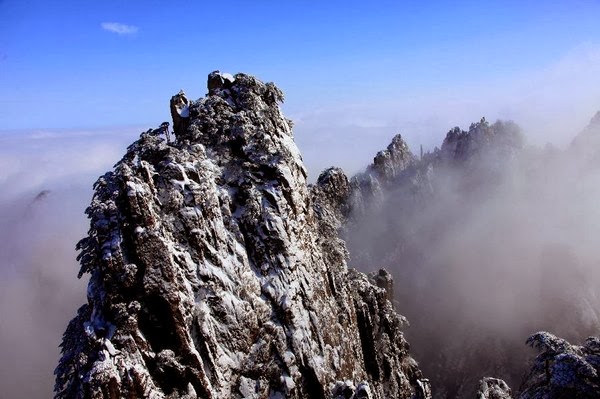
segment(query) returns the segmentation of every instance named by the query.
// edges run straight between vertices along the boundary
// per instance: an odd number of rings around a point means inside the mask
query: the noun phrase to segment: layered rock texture
[[[86,212],[90,219],[89,235],[78,243],[81,274],[89,274],[88,301],[69,324],[62,344],[63,354],[56,371],[56,398],[430,398],[429,384],[410,355],[402,331],[405,320],[392,307],[393,288],[391,276],[383,270],[368,276],[346,267],[347,251],[337,232],[347,218],[353,184],[338,170],[332,169],[323,174],[316,185],[307,187],[305,167],[293,140],[290,124],[278,109],[284,95],[277,87],[240,73],[234,76],[213,72],[208,79],[209,95],[197,101],[189,101],[182,91],[171,100],[175,140],[164,138],[166,124],[142,134],[112,171],[97,179],[93,200]],[[396,142],[378,158],[373,170],[390,179],[402,171],[403,142]]]

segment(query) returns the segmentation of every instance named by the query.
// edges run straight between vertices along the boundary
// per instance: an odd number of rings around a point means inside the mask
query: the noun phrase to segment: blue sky
[[[286,92],[285,112],[297,122],[297,140],[307,153],[326,137],[334,141],[334,131],[349,131],[352,138],[367,135],[378,149],[397,131],[407,131],[409,144],[433,146],[449,127],[478,119],[482,116],[516,119],[527,126],[539,126],[545,115],[560,117],[580,126],[594,109],[600,109],[600,83],[597,72],[600,59],[600,1],[407,2],[401,1],[278,1],[228,2],[104,1],[100,2],[0,0],[0,129],[73,129],[156,125],[169,118],[168,99],[182,87],[193,98],[204,96],[206,75],[214,69],[230,72],[246,72],[275,83]],[[544,132],[562,122],[548,119]]]

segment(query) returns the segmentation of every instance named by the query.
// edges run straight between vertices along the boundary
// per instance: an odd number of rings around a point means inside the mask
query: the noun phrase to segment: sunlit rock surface
[[[175,139],[167,141],[163,127],[142,134],[112,171],[97,179],[93,200],[87,211],[90,221],[89,235],[79,243],[81,274],[89,273],[88,303],[82,306],[67,328],[62,345],[63,354],[56,371],[56,398],[426,398],[431,396],[429,384],[410,355],[401,330],[406,320],[395,312],[389,299],[393,294],[391,276],[384,271],[368,276],[346,267],[347,251],[337,233],[346,215],[351,182],[338,170],[329,170],[312,188],[306,185],[306,173],[289,124],[279,109],[284,94],[274,85],[240,73],[234,76],[213,72],[208,79],[209,94],[197,101],[189,101],[182,92],[171,99]],[[399,142],[380,155],[375,170],[386,179],[396,176],[403,168],[387,161],[405,157],[406,148]]]

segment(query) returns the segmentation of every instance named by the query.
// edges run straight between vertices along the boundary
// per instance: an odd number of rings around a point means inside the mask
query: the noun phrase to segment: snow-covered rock
[[[122,160],[96,182],[94,199],[86,212],[90,219],[89,235],[78,243],[81,274],[90,273],[87,302],[67,327],[62,345],[62,357],[56,371],[56,398],[331,398],[430,398],[430,388],[410,354],[401,330],[406,320],[392,309],[392,277],[383,271],[369,277],[346,267],[347,251],[337,232],[344,216],[349,183],[341,171],[331,170],[313,188],[306,185],[306,172],[289,125],[278,107],[284,94],[272,83],[265,84],[250,75],[238,74],[233,77],[214,72],[208,77],[208,96],[191,102],[181,92],[171,99],[175,138],[171,143],[160,134],[163,130],[149,130],[130,146]],[[399,170],[382,160],[382,174],[395,175]]]
[[[536,358],[529,374],[523,383],[519,397],[521,399],[571,398],[588,399],[600,397],[600,337],[589,337],[582,346],[573,345],[563,339],[557,337],[550,333],[541,331],[530,336],[527,341],[529,345],[541,351]]]
[[[512,399],[511,390],[504,380],[490,377],[484,377],[480,382],[479,390],[477,396],[479,397],[476,399]]]

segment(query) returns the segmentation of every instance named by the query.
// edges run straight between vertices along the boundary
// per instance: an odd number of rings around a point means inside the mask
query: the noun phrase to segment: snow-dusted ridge
[[[401,329],[406,320],[394,311],[391,301],[391,277],[384,270],[369,277],[346,267],[347,251],[337,232],[342,222],[349,185],[344,175],[333,170],[326,172],[315,186],[307,186],[306,173],[289,124],[278,107],[284,96],[276,86],[243,74],[231,75],[212,72],[208,79],[208,96],[190,102],[182,91],[171,100],[175,139],[168,140],[165,127],[147,131],[129,147],[122,160],[96,182],[93,200],[87,211],[90,221],[89,235],[79,243],[81,274],[89,272],[88,303],[82,306],[66,330],[62,344],[63,355],[56,370],[56,398],[425,398],[430,397],[430,386],[409,354]]]

